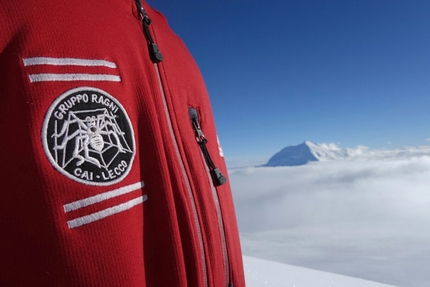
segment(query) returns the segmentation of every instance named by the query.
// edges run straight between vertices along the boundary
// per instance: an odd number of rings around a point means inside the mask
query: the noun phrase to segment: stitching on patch
[[[68,91],[59,96],[51,105],[46,114],[41,133],[44,150],[51,164],[61,173],[71,179],[84,184],[100,186],[118,183],[130,172],[135,155],[135,144],[134,133],[131,122],[126,111],[119,101],[109,94],[102,90],[90,87],[80,87]]]

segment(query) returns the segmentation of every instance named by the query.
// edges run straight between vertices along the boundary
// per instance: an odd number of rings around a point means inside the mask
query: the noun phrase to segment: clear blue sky
[[[298,144],[304,141],[338,143],[343,148],[363,145],[373,148],[389,148],[430,144],[426,139],[430,138],[430,0],[294,0],[148,0],[149,4],[167,16],[171,28],[182,38],[195,58],[204,76],[211,98],[220,139],[227,158],[250,158],[257,157],[266,159],[284,147]]]

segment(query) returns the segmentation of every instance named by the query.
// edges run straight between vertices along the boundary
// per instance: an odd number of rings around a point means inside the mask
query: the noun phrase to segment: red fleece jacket
[[[181,40],[172,32],[163,16],[143,3],[151,21],[146,34],[137,6],[133,0],[21,1],[0,0],[0,172],[2,185],[0,191],[0,286],[215,286],[245,286],[238,232],[230,188],[222,178],[227,172],[217,137],[207,91],[198,68]],[[158,45],[164,58],[159,64],[151,61],[148,50],[150,38]]]

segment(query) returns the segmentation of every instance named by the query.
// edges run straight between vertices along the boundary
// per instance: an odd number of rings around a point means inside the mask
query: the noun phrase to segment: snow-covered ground
[[[332,287],[390,287],[391,285],[382,284],[355,278],[319,271],[293,266],[265,260],[246,256],[244,256],[244,267],[247,287]]]
[[[255,167],[230,170],[230,181],[233,188],[244,254],[250,256],[271,260],[308,268],[336,273],[392,285],[422,287],[429,286],[430,276],[428,269],[430,263],[430,147],[422,147],[375,151],[361,147],[353,150],[355,154],[344,159],[313,162],[306,165],[291,167]]]

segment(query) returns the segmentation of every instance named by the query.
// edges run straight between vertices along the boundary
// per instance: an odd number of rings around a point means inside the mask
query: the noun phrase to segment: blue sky
[[[211,98],[219,135],[227,161],[254,160],[266,161],[275,153],[286,146],[298,144],[306,140],[323,143],[335,142],[342,148],[364,145],[373,148],[392,148],[406,146],[429,145],[430,134],[430,1],[368,0],[347,1],[343,0],[273,0],[269,1],[255,0],[148,0],[149,4],[166,15],[171,27],[184,41],[196,60],[204,76]]]

